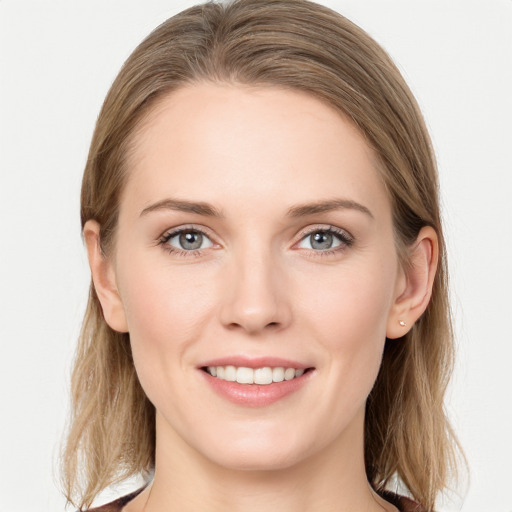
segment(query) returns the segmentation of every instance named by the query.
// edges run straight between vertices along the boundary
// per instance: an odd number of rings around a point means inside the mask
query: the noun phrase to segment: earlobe
[[[439,255],[438,238],[434,229],[428,225],[421,229],[415,242],[409,250],[409,257],[407,266],[403,271],[402,281],[405,276],[405,285],[400,288],[389,315],[386,336],[391,339],[395,339],[404,336],[412,326],[425,311],[431,298],[434,279],[436,273]]]
[[[87,248],[88,258],[93,282],[96,293],[100,301],[105,320],[110,327],[116,331],[121,332],[128,332],[126,318],[123,305],[117,287],[115,274],[112,262],[109,258],[104,255],[100,245],[100,226],[96,221],[90,220],[85,223],[83,231],[84,240]]]

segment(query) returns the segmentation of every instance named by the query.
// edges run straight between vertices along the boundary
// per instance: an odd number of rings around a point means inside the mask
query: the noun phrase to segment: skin
[[[157,412],[156,472],[153,484],[127,506],[125,512],[215,511],[228,510],[250,512],[271,509],[283,511],[388,511],[397,510],[374,493],[366,481],[363,456],[364,405],[379,370],[385,339],[401,337],[421,314],[429,301],[437,260],[436,232],[424,227],[410,251],[411,264],[406,273],[400,266],[394,242],[390,202],[379,176],[376,158],[354,126],[331,108],[301,92],[218,84],[198,84],[175,91],[159,102],[136,135],[127,183],[121,198],[115,250],[105,258],[98,247],[99,225],[89,220],[84,229],[94,283],[108,324],[118,331],[129,332],[139,380]],[[231,355],[274,356],[297,360],[315,369],[302,389],[267,407],[249,408],[226,401],[207,386],[198,366],[208,360]],[[178,236],[162,244],[162,236],[178,227],[199,229],[206,234],[202,248],[193,255],[180,247]],[[341,198],[369,209],[346,207],[297,217],[286,214],[291,207]],[[218,217],[151,206],[167,198],[210,204],[223,215]],[[351,245],[335,237],[333,250],[313,248],[311,234],[333,227],[350,236]]]

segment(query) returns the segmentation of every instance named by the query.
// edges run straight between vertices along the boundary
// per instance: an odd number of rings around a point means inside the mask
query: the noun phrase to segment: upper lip
[[[280,367],[300,369],[305,369],[310,368],[313,366],[292,360],[278,357],[262,356],[264,357],[250,357],[239,355],[235,355],[233,356],[228,356],[215,359],[209,360],[200,365],[199,367],[218,366],[227,366],[229,365],[237,367],[257,368],[270,367]]]

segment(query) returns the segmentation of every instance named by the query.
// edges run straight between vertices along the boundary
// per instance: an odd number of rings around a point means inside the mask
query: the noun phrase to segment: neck
[[[187,444],[174,432],[168,432],[157,415],[157,443],[155,476],[153,482],[129,507],[125,507],[124,512],[190,512],[200,510],[213,512],[229,510],[235,512],[258,512],[269,509],[284,512],[377,512],[397,510],[373,492],[366,479],[364,463],[362,416],[357,423],[348,427],[340,437],[320,451],[284,468],[269,470],[244,470],[232,469],[221,466],[203,456]]]

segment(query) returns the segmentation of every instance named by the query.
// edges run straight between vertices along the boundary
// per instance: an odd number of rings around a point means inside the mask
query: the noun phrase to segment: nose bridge
[[[278,328],[287,325],[290,319],[290,310],[284,285],[285,277],[277,255],[272,249],[271,245],[253,240],[243,244],[233,253],[230,259],[230,267],[226,273],[226,284],[221,316],[222,323],[229,328],[238,327],[250,333],[256,333],[268,327]]]

